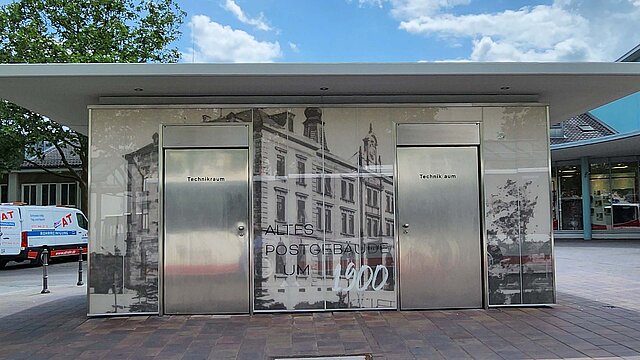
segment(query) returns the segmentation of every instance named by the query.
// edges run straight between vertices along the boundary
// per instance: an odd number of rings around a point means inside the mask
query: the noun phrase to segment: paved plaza
[[[372,354],[373,359],[540,359],[618,358],[640,359],[640,242],[560,242],[556,247],[558,287],[558,305],[551,307],[453,311],[401,311],[312,313],[222,317],[218,316],[148,316],[86,319],[86,296],[74,295],[41,304],[0,318],[0,358],[22,359],[254,359],[301,356]]]

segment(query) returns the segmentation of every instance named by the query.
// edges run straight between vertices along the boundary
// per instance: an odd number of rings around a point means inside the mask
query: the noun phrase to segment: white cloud
[[[202,15],[196,15],[191,18],[189,25],[192,32],[194,47],[183,53],[183,57],[186,61],[193,60],[196,62],[271,62],[283,55],[278,42],[273,42],[259,41],[253,36],[241,30],[236,30],[213,21],[208,16]]]
[[[239,5],[238,5],[232,0],[226,0],[225,5],[224,3],[223,8],[229,11],[235,15],[237,19],[243,23],[253,26],[258,30],[267,31],[273,30],[272,26],[269,26],[265,18],[263,13],[260,13],[258,17],[254,18],[251,18],[246,15]]]
[[[611,0],[605,1],[583,0],[556,0],[550,5],[531,6],[492,13],[460,14],[452,12],[451,8],[470,4],[470,0],[359,0],[360,4],[369,3],[388,3],[391,7],[391,13],[399,22],[399,28],[413,34],[439,37],[444,40],[459,42],[463,40],[469,41],[472,47],[469,59],[475,61],[613,61],[640,42],[640,33],[637,29],[637,24],[640,19],[640,0]]]
[[[300,50],[297,44],[293,43],[294,42],[290,42],[288,43],[290,48],[293,52],[298,53],[300,52]]]

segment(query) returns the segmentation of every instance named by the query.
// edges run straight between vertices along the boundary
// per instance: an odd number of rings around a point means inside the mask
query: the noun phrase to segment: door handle
[[[406,223],[402,225],[403,229],[403,233],[406,234],[408,234],[409,225],[410,224]]]
[[[244,236],[244,234],[245,226],[243,225],[239,225],[237,229],[238,229],[238,235],[240,236]]]

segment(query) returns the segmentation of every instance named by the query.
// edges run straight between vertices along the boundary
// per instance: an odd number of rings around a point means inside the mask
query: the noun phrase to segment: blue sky
[[[513,0],[267,0],[179,0],[179,4],[187,13],[181,41],[177,44],[185,62],[405,62],[428,61],[614,61],[640,42],[640,0],[558,0],[536,1]],[[640,95],[637,94],[592,111],[596,115],[620,132],[640,130]]]
[[[187,13],[182,38],[177,45],[183,53],[183,62],[403,62],[428,61],[613,61],[640,42],[640,32],[636,29],[640,18],[640,0],[557,0],[535,1],[511,0],[277,0],[177,0]]]

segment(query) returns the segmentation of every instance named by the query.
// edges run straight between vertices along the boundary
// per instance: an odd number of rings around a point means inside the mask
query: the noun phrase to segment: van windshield
[[[84,215],[80,213],[76,213],[77,221],[79,227],[85,230],[88,230],[88,222]]]

